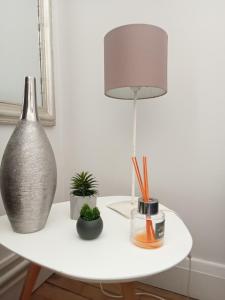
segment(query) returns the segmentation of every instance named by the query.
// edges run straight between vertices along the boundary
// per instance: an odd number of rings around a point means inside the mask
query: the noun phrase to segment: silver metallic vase
[[[36,100],[36,82],[34,77],[25,77],[25,83],[24,102],[21,117],[6,147],[2,160],[0,172],[0,185],[2,197],[5,209],[12,227],[15,232],[22,233],[29,233],[37,231],[43,228],[47,220],[54,197],[56,188],[57,173],[54,153],[46,135],[38,119],[37,105]]]

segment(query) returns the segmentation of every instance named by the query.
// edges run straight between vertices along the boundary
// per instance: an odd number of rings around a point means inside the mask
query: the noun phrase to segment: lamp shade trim
[[[115,89],[112,89],[105,91],[105,96],[106,96],[113,99],[126,100],[134,100],[134,94],[131,86],[128,87],[119,87]],[[165,95],[167,92],[167,90],[164,90],[159,87],[150,87],[151,90],[151,96],[149,96],[150,94],[149,92],[146,92],[146,89],[150,88],[145,86],[140,86],[139,85],[140,89],[138,92],[136,101],[137,100],[142,100],[152,98],[157,98],[157,97]],[[126,98],[124,98],[122,94],[123,94],[125,89],[130,90],[126,92]],[[155,90],[155,94],[154,92]]]

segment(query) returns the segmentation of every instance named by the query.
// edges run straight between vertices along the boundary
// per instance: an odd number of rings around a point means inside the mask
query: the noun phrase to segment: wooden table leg
[[[41,269],[41,266],[37,265],[33,263],[32,262],[28,268],[27,274],[25,280],[22,291],[20,296],[20,300],[29,300],[31,296],[33,288],[35,284],[37,278]]]
[[[125,300],[134,300],[136,299],[135,290],[134,283],[132,282],[128,282],[130,283],[121,283],[121,285],[123,296]]]

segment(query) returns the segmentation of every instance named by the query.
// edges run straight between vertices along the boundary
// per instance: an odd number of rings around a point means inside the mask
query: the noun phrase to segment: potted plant
[[[97,188],[96,190],[97,185],[97,181],[91,173],[83,171],[81,173],[77,173],[74,177],[72,177],[71,183],[71,187],[70,208],[70,213],[71,219],[77,220],[79,217],[80,211],[84,204],[87,203],[91,208],[95,207],[96,203],[96,196],[98,193]]]
[[[89,240],[94,239],[98,237],[102,231],[103,227],[103,223],[102,218],[101,218],[99,209],[96,207],[92,208],[87,204],[85,204],[82,208],[80,212],[80,216],[78,220],[76,225],[78,234],[79,234],[80,238],[87,240]]]

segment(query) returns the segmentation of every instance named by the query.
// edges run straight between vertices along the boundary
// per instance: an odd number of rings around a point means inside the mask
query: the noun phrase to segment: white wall
[[[105,34],[114,27],[131,23],[148,23],[160,26],[168,32],[169,40],[168,67],[168,94],[158,99],[141,101],[138,108],[138,150],[139,156],[146,154],[150,157],[151,183],[152,194],[164,204],[178,212],[190,229],[194,240],[191,294],[195,298],[207,300],[223,298],[225,293],[225,237],[224,233],[225,223],[224,213],[225,207],[225,130],[225,105],[223,89],[225,82],[225,21],[224,17],[225,3],[221,0],[214,1],[144,0],[135,1],[125,0],[103,1],[69,0],[65,2],[59,1],[61,16],[63,20],[63,61],[66,72],[67,84],[65,88],[67,97],[63,107],[65,138],[64,143],[67,154],[65,164],[65,191],[69,186],[69,180],[74,171],[88,169],[99,178],[101,195],[117,194],[128,194],[130,190],[130,174],[131,166],[130,159],[132,135],[132,103],[108,99],[103,94],[104,88],[103,55],[103,39]],[[155,285],[181,293],[186,293],[187,273],[187,265],[179,267],[153,278],[147,280]]]
[[[54,16],[56,80],[57,126],[46,130],[53,145],[58,163],[59,177],[56,200],[68,199],[70,178],[75,171],[86,169],[94,173],[100,182],[101,195],[130,193],[130,159],[132,132],[132,103],[108,99],[103,94],[104,89],[103,78],[103,39],[106,32],[117,26],[130,23],[148,23],[160,26],[168,32],[169,38],[168,77],[168,94],[160,99],[141,101],[138,107],[138,155],[147,154],[150,158],[151,182],[152,194],[162,202],[178,212],[190,229],[194,239],[193,257],[199,258],[204,262],[208,262],[225,270],[225,237],[224,233],[225,223],[224,213],[225,207],[225,131],[225,105],[223,89],[225,78],[225,21],[224,17],[225,3],[221,0],[214,1],[144,0],[134,1],[126,0],[120,1],[54,0]],[[13,126],[0,126],[1,137],[0,152],[2,154]]]
[[[103,38],[106,32],[119,25],[131,23],[148,23],[160,26],[168,32],[169,39],[168,74],[168,95],[157,99],[139,102],[138,110],[138,155],[147,154],[150,158],[152,194],[165,204],[174,209],[181,215],[191,231],[194,239],[193,255],[202,259],[225,264],[225,237],[224,233],[225,223],[224,213],[225,207],[225,130],[225,103],[223,88],[225,81],[225,22],[224,15],[225,3],[221,1],[181,1],[177,0],[165,1],[161,0],[157,1],[143,0],[136,1],[70,0],[63,7],[64,29],[65,55],[61,58],[67,66],[67,98],[64,102],[65,149],[67,153],[66,170],[66,185],[74,170],[88,169],[96,175],[100,182],[102,195],[111,194],[128,194],[130,190],[130,166],[132,103],[108,99],[103,94]]]

